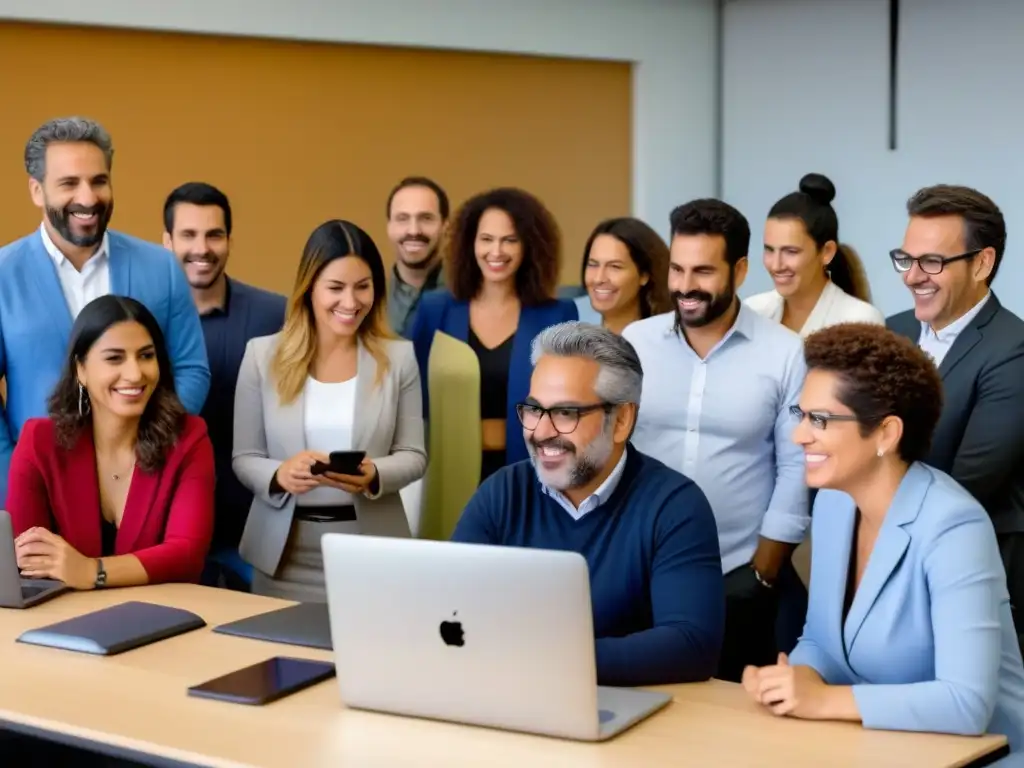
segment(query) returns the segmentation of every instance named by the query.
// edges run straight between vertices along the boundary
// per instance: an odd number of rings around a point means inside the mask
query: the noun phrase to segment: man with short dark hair
[[[937,362],[944,387],[944,405],[927,463],[950,474],[986,508],[992,519],[1001,548],[1018,636],[1024,645],[1024,437],[1024,321],[1001,305],[990,288],[1003,258],[1007,231],[1002,213],[991,199],[970,187],[939,185],[920,189],[907,203],[909,219],[902,246],[890,252],[892,263],[913,296],[914,308],[887,319],[887,327],[913,340]]]
[[[214,448],[217,474],[215,528],[204,583],[248,591],[252,569],[238,557],[238,546],[252,500],[252,494],[239,482],[232,469],[234,398],[239,369],[248,340],[277,333],[283,325],[286,301],[283,296],[263,290],[228,277],[225,270],[229,259],[233,221],[229,200],[222,191],[207,183],[190,181],[171,192],[164,204],[164,246],[173,252],[185,272],[200,319],[210,366],[211,380],[209,394],[201,414],[206,421]]]
[[[744,306],[736,296],[747,272],[750,228],[741,212],[719,200],[697,200],[675,208],[670,217],[672,235],[668,284],[677,309],[630,324],[622,334],[634,345],[647,373],[634,442],[638,449],[693,478],[708,497],[717,522],[726,593],[726,627],[718,678],[739,682],[744,666],[774,664],[778,649],[787,652],[796,644],[796,629],[781,649],[775,635],[780,601],[799,614],[807,595],[790,562],[792,551],[803,539],[809,523],[809,496],[805,482],[803,450],[790,440],[794,424],[789,408],[798,401],[805,373],[802,341],[796,333]]]
[[[397,334],[407,336],[422,293],[443,285],[442,269],[440,248],[450,212],[448,195],[436,182],[426,177],[414,176],[403,179],[389,194],[386,211],[388,219],[387,233],[395,252],[395,262],[389,287],[388,306],[389,323]]]
[[[598,683],[602,685],[625,686],[703,681],[713,675],[718,659],[723,623],[723,583],[714,518],[705,496],[693,481],[629,445],[642,388],[643,371],[632,345],[608,329],[573,321],[549,327],[534,340],[531,355],[534,366],[529,396],[517,408],[530,458],[501,469],[483,482],[465,509],[452,537],[455,541],[573,551],[585,557],[589,568],[594,618]]]
[[[0,249],[0,376],[6,377],[6,403],[0,415],[0,505],[6,497],[9,461],[22,426],[28,418],[47,416],[47,398],[63,371],[73,320],[87,303],[105,294],[125,295],[140,301],[153,313],[165,337],[177,393],[186,410],[199,414],[207,395],[210,375],[199,320],[184,277],[176,261],[159,246],[108,228],[114,209],[112,177],[113,144],[107,131],[96,122],[79,116],[53,119],[39,127],[25,144],[24,160],[31,200],[42,211],[42,224],[31,234]]]

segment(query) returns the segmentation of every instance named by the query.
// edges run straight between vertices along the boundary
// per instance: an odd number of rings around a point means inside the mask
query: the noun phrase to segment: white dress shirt
[[[674,311],[631,323],[621,334],[635,347],[644,369],[641,403],[632,442],[639,450],[694,480],[707,496],[717,521],[724,574],[750,562],[760,537],[795,544],[802,542],[809,523],[809,497],[805,483],[803,450],[790,439],[796,423],[788,409],[798,401],[805,374],[802,340],[796,333],[742,305],[735,324],[703,360],[674,328]]]
[[[542,490],[562,506],[570,516],[577,521],[604,503],[611,497],[618,485],[626,464],[627,452],[623,451],[622,456],[610,474],[600,486],[580,504],[578,508],[564,494],[541,483]]]
[[[84,306],[96,298],[110,293],[109,252],[109,236],[105,233],[97,251],[87,260],[80,272],[55,245],[47,232],[45,225],[40,225],[40,233],[44,247],[53,260],[66,302],[73,321]]]
[[[990,290],[974,307],[955,321],[936,333],[927,322],[922,322],[919,340],[919,347],[931,356],[936,366],[940,366],[944,358],[961,332],[972,322],[990,298]]]

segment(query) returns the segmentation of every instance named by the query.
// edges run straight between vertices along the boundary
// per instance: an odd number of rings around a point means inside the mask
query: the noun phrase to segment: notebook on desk
[[[332,650],[328,609],[326,603],[300,603],[294,605],[249,617],[215,627],[214,632],[260,640],[325,650]]]
[[[17,563],[11,519],[8,511],[0,510],[0,608],[28,608],[48,600],[69,590],[68,586],[59,580],[21,578]]]
[[[18,642],[98,655],[114,655],[197,629],[207,625],[202,618],[188,611],[167,606],[137,601],[129,601],[53,624],[24,632],[17,638]]]

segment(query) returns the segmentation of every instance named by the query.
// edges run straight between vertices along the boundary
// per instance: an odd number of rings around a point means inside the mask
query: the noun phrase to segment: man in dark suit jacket
[[[944,405],[927,463],[950,474],[983,504],[993,521],[1004,562],[1017,632],[1024,646],[1024,406],[1024,321],[1002,306],[990,288],[1002,259],[1006,238],[1005,220],[994,202],[977,191],[963,187],[942,185],[923,189],[909,200],[907,207],[910,218],[902,247],[891,252],[892,262],[913,295],[915,308],[888,318],[887,327],[915,341],[936,360],[944,385]]]
[[[232,226],[232,210],[227,196],[214,186],[203,182],[189,182],[173,190],[165,201],[163,243],[178,258],[191,288],[193,300],[199,312],[211,373],[210,389],[201,416],[205,419],[214,449],[217,475],[214,534],[202,582],[210,586],[223,586],[240,591],[249,591],[252,574],[251,567],[239,557],[238,548],[253,498],[251,493],[239,482],[232,469],[235,389],[242,360],[249,339],[276,334],[283,325],[286,308],[286,298],[228,277],[225,271],[230,254]]]

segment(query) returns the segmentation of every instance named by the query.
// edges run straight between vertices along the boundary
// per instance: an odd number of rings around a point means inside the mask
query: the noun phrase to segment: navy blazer
[[[888,511],[845,621],[842,616],[857,511],[851,496],[835,490],[818,492],[812,519],[813,545],[809,605],[804,633],[790,657],[790,664],[813,667],[829,685],[851,685],[863,724],[867,728],[972,735],[986,732],[1007,735],[1012,752],[1024,749],[1024,666],[1011,616],[1005,575],[992,524],[983,507],[948,475],[916,462],[904,477]]]
[[[522,306],[518,327],[514,336],[509,375],[506,417],[506,464],[529,458],[516,411],[516,405],[528,396],[532,371],[530,357],[532,340],[546,328],[560,323],[579,319],[573,300],[557,299],[535,306]],[[413,342],[423,390],[423,413],[429,417],[428,366],[429,356],[434,336],[439,331],[468,344],[469,328],[469,302],[457,300],[446,288],[422,294],[409,337]]]

